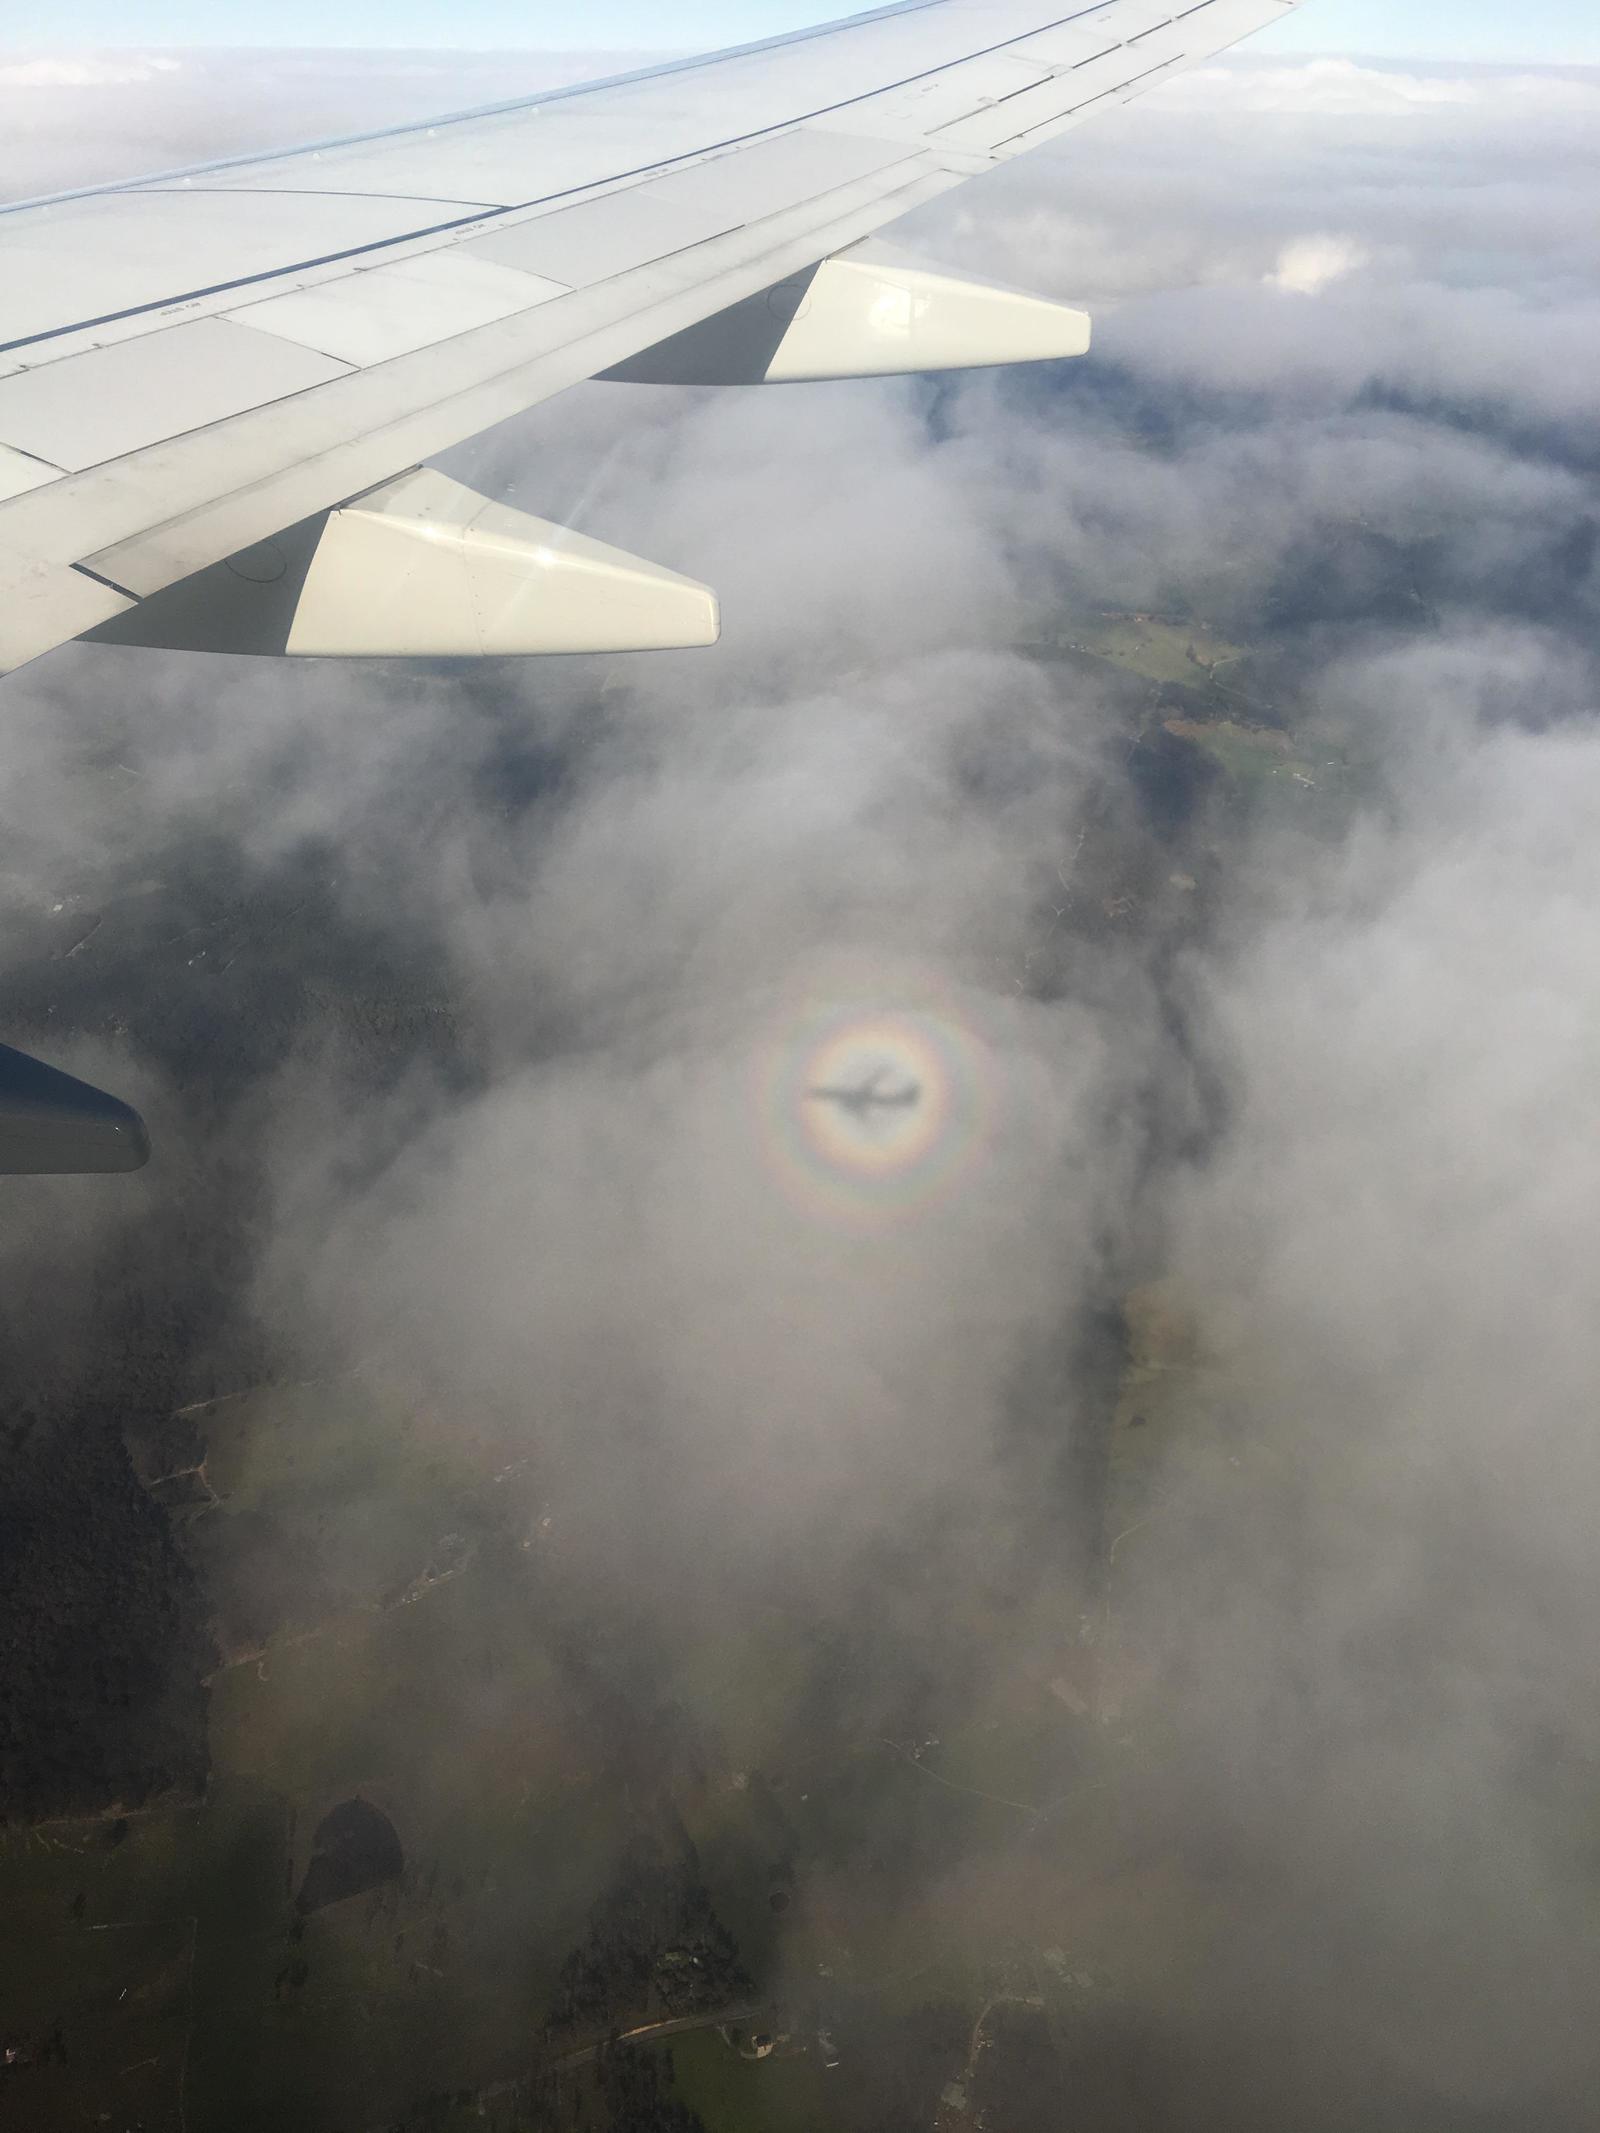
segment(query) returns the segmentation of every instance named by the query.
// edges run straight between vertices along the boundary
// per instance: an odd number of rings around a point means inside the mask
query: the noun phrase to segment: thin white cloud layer
[[[1451,113],[1500,113],[1526,122],[1542,115],[1592,115],[1600,105],[1600,79],[1591,69],[1513,71],[1496,67],[1455,73],[1444,65],[1428,70],[1375,66],[1350,59],[1329,57],[1302,62],[1230,61],[1191,70],[1153,93],[1160,107],[1198,111],[1222,110],[1269,117],[1368,118],[1399,120]]]
[[[79,58],[50,57],[0,64],[0,90],[122,88],[158,81],[181,70],[182,62],[173,57],[161,55],[92,55]]]

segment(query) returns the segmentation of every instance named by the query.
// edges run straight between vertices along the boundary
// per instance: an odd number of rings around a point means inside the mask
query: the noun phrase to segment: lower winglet
[[[141,1168],[150,1158],[148,1134],[138,1114],[116,1098],[19,1051],[0,1045],[0,1175],[63,1175],[129,1172]]]

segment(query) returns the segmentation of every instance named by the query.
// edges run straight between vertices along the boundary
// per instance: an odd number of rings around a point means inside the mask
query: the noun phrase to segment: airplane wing
[[[151,1152],[143,1120],[119,1100],[30,1056],[0,1044],[0,1175],[69,1175],[133,1171],[143,1167]]]
[[[589,377],[740,384],[1063,357],[1088,346],[1082,315],[1013,291],[942,275],[868,241],[906,211],[1165,79],[1290,12],[1300,0],[905,0],[801,35],[424,125],[69,194],[0,210],[0,674],[76,636],[226,651],[442,656],[709,643],[718,629],[714,596],[681,576],[479,498],[429,467],[434,455]]]

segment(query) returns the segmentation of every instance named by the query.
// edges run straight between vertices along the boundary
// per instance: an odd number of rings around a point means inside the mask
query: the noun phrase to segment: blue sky
[[[278,0],[264,9],[250,0],[72,0],[64,9],[30,9],[27,24],[0,37],[0,49],[179,44],[619,48],[713,46],[765,35],[854,11],[844,0],[684,0],[667,10],[659,0]],[[1519,59],[1600,64],[1600,4],[1591,0],[1442,0],[1311,0],[1296,18],[1255,41],[1255,50],[1332,50],[1434,58]]]

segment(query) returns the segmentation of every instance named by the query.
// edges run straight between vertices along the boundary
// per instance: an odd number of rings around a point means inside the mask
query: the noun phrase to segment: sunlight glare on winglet
[[[557,526],[489,502],[432,469],[423,469],[330,516],[298,604],[285,649],[293,656],[506,656],[683,648],[712,645],[719,637],[718,601],[706,586]]]
[[[888,246],[871,241],[855,246],[651,348],[604,374],[613,381],[689,385],[741,385],[869,377],[1063,360],[1087,354],[1093,329],[1086,313],[1000,284],[949,274]]]
[[[435,470],[423,467],[209,568],[122,613],[91,634],[102,642],[271,656],[473,658],[691,648],[713,645],[721,632],[717,596],[701,584],[556,525],[491,502]]]

